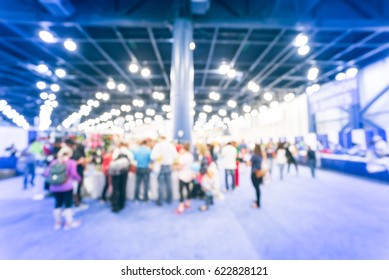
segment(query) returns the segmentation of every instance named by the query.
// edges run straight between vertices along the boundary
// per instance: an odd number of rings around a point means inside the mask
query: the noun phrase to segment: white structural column
[[[173,128],[173,139],[180,141],[189,142],[192,140],[193,117],[191,114],[191,104],[194,94],[194,76],[193,53],[189,46],[193,39],[192,21],[187,18],[176,18],[173,29],[173,41],[171,74],[171,101]]]

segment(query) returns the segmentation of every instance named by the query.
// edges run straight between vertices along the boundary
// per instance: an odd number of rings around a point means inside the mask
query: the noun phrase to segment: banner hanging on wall
[[[332,108],[348,106],[359,104],[358,86],[356,78],[352,78],[341,81],[331,82],[323,85],[320,90],[316,92],[309,96],[309,100],[311,107],[311,112],[314,113]]]

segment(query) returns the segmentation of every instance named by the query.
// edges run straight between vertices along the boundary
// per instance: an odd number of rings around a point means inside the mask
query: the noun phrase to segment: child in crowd
[[[218,189],[218,182],[217,180],[218,170],[216,165],[215,162],[212,162],[207,169],[206,173],[203,176],[201,182],[202,190],[204,191],[205,195],[205,205],[204,205],[200,207],[200,211],[204,211],[208,210],[210,206],[214,204],[214,193],[216,193]]]

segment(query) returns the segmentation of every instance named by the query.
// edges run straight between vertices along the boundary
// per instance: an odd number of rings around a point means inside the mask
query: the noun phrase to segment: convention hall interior
[[[384,0],[0,0],[0,259],[11,260],[388,260],[389,254],[389,1]]]

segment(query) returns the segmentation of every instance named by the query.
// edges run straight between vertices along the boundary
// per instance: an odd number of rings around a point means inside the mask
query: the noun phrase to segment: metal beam
[[[166,84],[169,88],[170,86],[170,81],[165,68],[159,51],[152,29],[149,27],[148,26],[147,31],[149,35],[154,52],[160,67]],[[187,46],[188,48],[190,47],[188,46]]]
[[[218,33],[219,29],[217,28],[215,28],[212,38],[211,45],[209,50],[207,59],[206,63],[205,70],[201,83],[201,87],[204,87],[206,83],[207,75],[211,62],[213,55],[215,47],[217,40]]]

